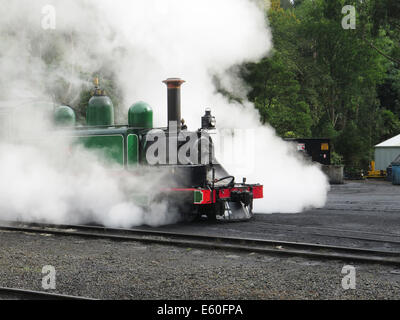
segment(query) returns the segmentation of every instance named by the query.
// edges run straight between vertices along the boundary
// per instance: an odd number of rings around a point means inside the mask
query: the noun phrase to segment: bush
[[[343,163],[343,157],[339,154],[335,152],[332,152],[331,155],[331,164],[334,165],[342,165]]]

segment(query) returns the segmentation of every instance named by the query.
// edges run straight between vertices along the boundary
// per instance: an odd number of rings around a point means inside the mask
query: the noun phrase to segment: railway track
[[[347,229],[343,229],[327,227],[306,226],[302,226],[291,224],[283,224],[267,222],[264,222],[265,224],[273,226],[288,228],[298,228],[314,230],[325,231],[330,231],[343,233],[343,232],[355,234],[376,235],[374,236],[391,237],[400,238],[400,234],[388,233],[384,233],[386,234],[375,232],[367,231],[355,230]]]
[[[361,231],[357,230],[339,229],[335,228],[323,227],[303,226],[263,222],[263,228],[269,230],[281,232],[286,231],[292,232],[300,234],[304,234],[322,237],[339,238],[345,239],[356,240],[367,242],[377,242],[398,245],[400,245],[400,234],[396,234],[390,233],[384,234],[375,232]]]
[[[12,288],[0,287],[0,300],[95,300],[88,298],[84,297],[80,297],[68,295],[50,293],[39,291],[35,291],[23,289]]]
[[[154,243],[164,245],[172,245],[184,247],[193,247],[211,249],[217,249],[249,252],[278,255],[295,256],[299,256],[318,259],[332,259],[359,262],[400,265],[400,252],[381,250],[376,250],[308,243],[293,242],[274,240],[263,240],[257,239],[202,235],[191,234],[154,230],[132,229],[116,229],[94,226],[72,225],[59,225],[25,224],[14,223],[7,225],[0,225],[0,230],[8,231],[47,234],[63,236],[77,236],[87,238],[108,239],[118,241],[134,241],[148,243]]]

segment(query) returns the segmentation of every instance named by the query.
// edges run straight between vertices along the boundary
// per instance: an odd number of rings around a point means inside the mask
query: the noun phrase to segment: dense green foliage
[[[373,146],[381,141],[400,133],[400,0],[271,0],[271,5],[265,14],[272,31],[274,47],[270,54],[258,63],[252,63],[241,66],[241,75],[250,89],[248,99],[254,103],[260,114],[261,122],[271,124],[281,137],[321,138],[331,138],[334,146],[334,162],[342,162],[353,167],[365,167],[373,157]],[[90,96],[90,85],[86,85],[78,90],[72,90],[70,84],[52,81],[55,87],[49,89],[58,103],[71,105],[77,112],[79,122],[84,123],[86,106]],[[119,106],[122,102],[122,95],[113,81],[113,71],[103,68],[98,72],[82,77],[89,81],[95,75],[100,75],[101,86],[106,89],[115,105],[117,123],[122,119]],[[353,5],[356,9],[356,29],[342,29],[342,19],[347,15],[342,13],[342,8],[346,5]],[[47,52],[39,52],[50,68],[58,59],[57,49],[53,48]],[[233,93],[218,89],[230,99],[241,100]],[[82,92],[77,98],[75,92]],[[215,79],[217,87],[219,79]]]
[[[343,157],[345,163],[352,166],[366,166],[373,157],[373,146],[383,140],[400,133],[400,2],[396,0],[307,0],[283,1],[273,0],[270,8],[266,14],[272,30],[274,46],[272,54],[256,64],[248,64],[243,67],[243,77],[252,89],[249,94],[249,99],[254,102],[259,111],[262,122],[271,124],[280,136],[313,137],[332,138],[337,156]],[[342,8],[346,5],[353,5],[356,9],[356,29],[342,29],[342,19],[347,15],[342,13]]]

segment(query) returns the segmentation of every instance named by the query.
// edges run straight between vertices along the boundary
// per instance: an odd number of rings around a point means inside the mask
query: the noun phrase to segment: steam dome
[[[63,126],[74,126],[76,123],[76,116],[74,111],[71,107],[67,106],[60,106],[55,110],[54,115],[54,121],[56,125]]]
[[[89,101],[86,114],[87,125],[92,126],[107,126],[114,125],[114,108],[113,104],[111,100],[105,93],[105,91],[99,88],[99,82],[96,77],[94,81],[95,85],[94,91],[92,93],[92,97]]]
[[[143,102],[137,102],[130,107],[128,114],[128,122],[130,127],[144,128],[148,129],[153,128],[153,111],[151,107],[147,103]]]

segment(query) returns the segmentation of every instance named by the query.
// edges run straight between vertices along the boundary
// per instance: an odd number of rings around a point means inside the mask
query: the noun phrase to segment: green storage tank
[[[149,129],[153,128],[153,111],[151,107],[146,103],[141,101],[134,104],[130,107],[128,114],[128,122],[130,127],[140,128],[144,128]]]
[[[106,95],[104,90],[101,90],[98,86],[98,79],[95,79],[95,86],[92,97],[89,101],[86,114],[87,126],[109,126],[114,125],[114,107],[112,102],[110,98]]]
[[[74,111],[71,107],[67,106],[59,106],[54,112],[54,121],[57,126],[64,126],[66,127],[71,126],[75,126],[76,122],[76,116]]]
[[[400,154],[392,163],[391,161],[392,171],[392,184],[395,185],[400,185]]]

